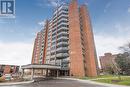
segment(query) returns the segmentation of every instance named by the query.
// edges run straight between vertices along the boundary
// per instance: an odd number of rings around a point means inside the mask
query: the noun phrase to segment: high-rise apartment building
[[[35,39],[33,51],[32,60],[32,64],[44,64],[45,63],[46,53],[47,49],[46,51],[47,41],[48,27],[48,21],[46,21],[46,25],[44,26],[44,30],[43,28],[39,33],[38,31],[37,35]]]
[[[112,66],[116,64],[115,59],[117,56],[117,54],[114,54],[114,55],[111,53],[105,53],[104,56],[100,56],[99,59],[100,57],[101,70],[102,68],[103,72],[106,72],[111,68],[109,67],[114,68],[114,67]],[[116,70],[116,69],[115,68],[115,70]]]
[[[79,6],[78,5],[77,0],[72,0],[70,4],[65,4],[65,3],[57,7],[54,12],[52,19],[48,21],[47,20],[43,30],[37,34],[37,38],[36,36],[34,47],[32,60],[32,64],[46,64],[59,65],[63,68],[61,68],[62,73],[67,72],[67,74],[71,75],[72,76],[81,76],[79,77],[86,76],[97,76],[97,68],[98,66],[97,61],[95,48],[93,34],[90,20],[89,16],[88,11],[85,5]]]

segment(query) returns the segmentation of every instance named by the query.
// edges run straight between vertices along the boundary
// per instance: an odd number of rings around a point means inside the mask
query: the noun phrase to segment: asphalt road
[[[14,85],[10,86],[12,85],[8,86],[0,86],[1,87],[105,87],[107,86],[96,85],[87,83],[83,83],[78,81],[72,80],[62,80],[64,79],[60,80],[61,79],[57,80],[51,80],[36,82],[28,84],[18,85]]]

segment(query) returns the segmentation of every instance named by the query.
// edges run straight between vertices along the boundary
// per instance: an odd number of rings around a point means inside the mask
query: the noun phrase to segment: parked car
[[[4,80],[8,80],[8,81],[12,79],[12,78],[11,74],[6,74],[2,76],[6,79]]]
[[[2,77],[2,73],[0,73],[0,77]]]

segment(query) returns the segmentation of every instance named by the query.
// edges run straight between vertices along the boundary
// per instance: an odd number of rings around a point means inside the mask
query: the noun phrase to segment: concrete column
[[[32,67],[31,72],[31,80],[33,80],[34,74],[34,69]]]
[[[59,77],[59,70],[57,70],[57,77]]]
[[[24,75],[24,69],[22,69],[21,76],[23,79]]]
[[[65,69],[64,74],[64,76],[67,76],[67,71]]]
[[[43,69],[41,69],[41,74],[43,77]]]
[[[46,69],[46,77],[48,77],[48,69]]]
[[[43,76],[46,76],[46,69],[43,69]]]

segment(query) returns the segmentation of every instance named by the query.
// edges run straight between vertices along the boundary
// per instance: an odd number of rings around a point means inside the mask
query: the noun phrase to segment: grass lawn
[[[130,77],[128,76],[121,76],[121,80],[119,80],[117,76],[107,75],[108,76],[104,75],[106,76],[100,76],[92,78],[91,77],[87,77],[81,78],[85,80],[85,79],[88,80],[86,79],[92,80],[98,82],[107,83],[112,84],[125,85],[130,86]]]
[[[84,77],[79,79],[83,79],[85,80],[90,79],[88,80],[94,79],[105,78],[109,78],[113,77],[113,78],[118,76],[110,75],[100,75],[102,76],[92,77]]]

